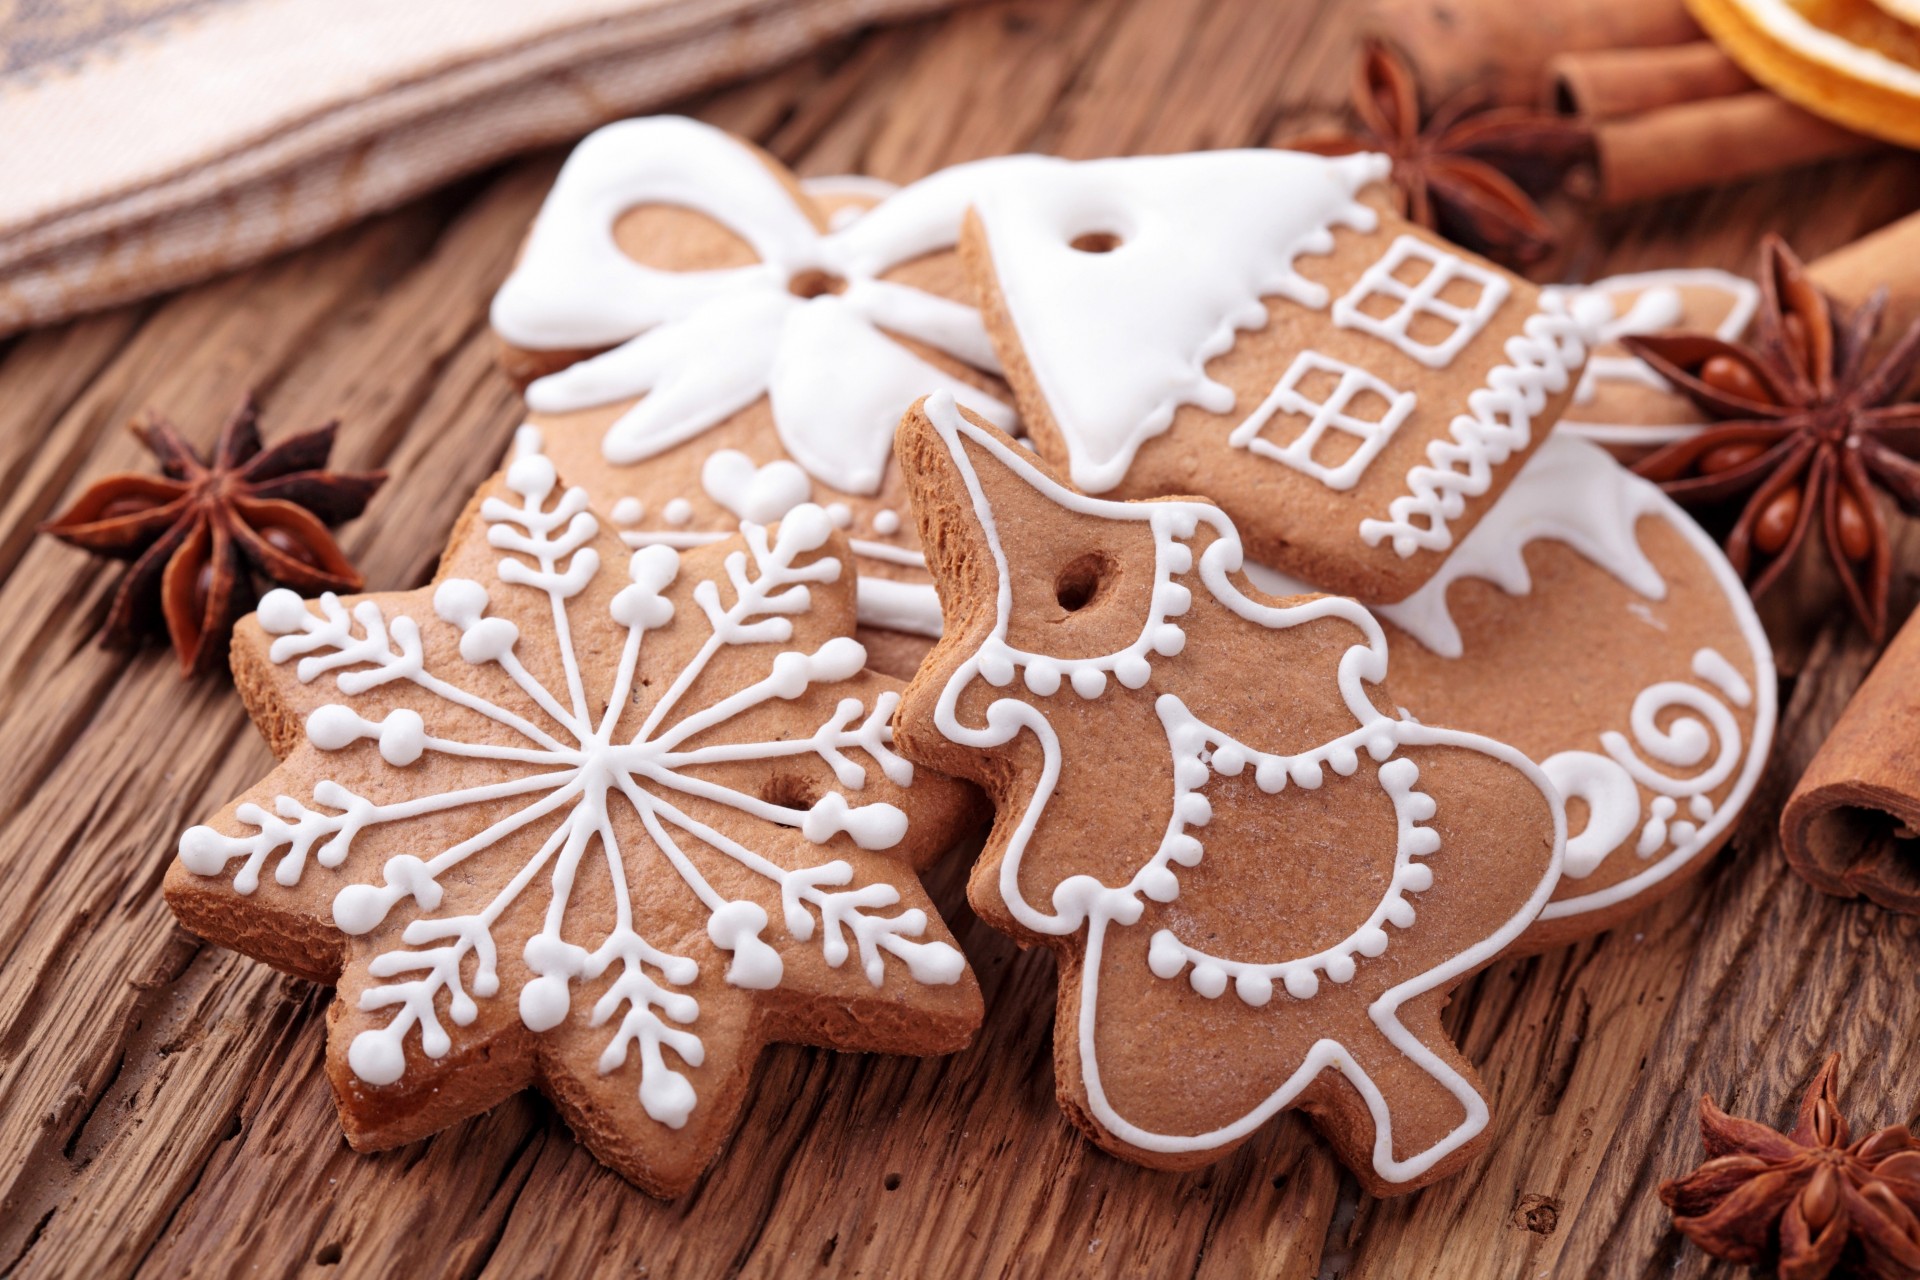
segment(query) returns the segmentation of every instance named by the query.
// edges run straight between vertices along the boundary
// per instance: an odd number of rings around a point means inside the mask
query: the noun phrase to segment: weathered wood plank
[[[143,404],[167,409],[204,440],[244,386],[262,388],[269,432],[342,416],[341,465],[387,465],[395,478],[345,540],[376,585],[424,581],[456,512],[506,446],[520,406],[494,365],[484,309],[559,158],[547,154],[276,262],[157,302],[19,338],[0,350],[0,617],[0,731],[11,745],[0,802],[0,1145],[0,1270],[36,1275],[745,1273],[1346,1275],[1547,1274],[1717,1273],[1671,1232],[1652,1188],[1698,1156],[1692,1110],[1702,1089],[1758,1114],[1781,1113],[1829,1046],[1846,1054],[1852,1107],[1869,1120],[1915,1113],[1920,1054],[1901,1033],[1920,1013],[1910,960],[1920,925],[1814,895],[1785,872],[1769,827],[1778,799],[1872,659],[1864,642],[1837,627],[1813,648],[1782,724],[1782,756],[1742,838],[1696,885],[1609,936],[1483,974],[1448,1013],[1495,1094],[1499,1139],[1489,1159],[1461,1177],[1399,1202],[1360,1201],[1305,1125],[1289,1117],[1216,1168],[1175,1178],[1110,1161],[1071,1132],[1051,1097],[1052,965],[973,922],[963,902],[964,858],[945,864],[931,886],[980,972],[990,1014],[973,1049],[926,1063],[778,1048],[731,1151],[694,1192],[672,1205],[649,1201],[586,1157],[543,1101],[525,1096],[422,1144],[369,1158],[341,1143],[320,1061],[326,993],[196,942],[173,927],[156,890],[177,830],[257,777],[268,758],[228,690],[176,681],[167,654],[107,655],[90,645],[115,569],[31,536],[31,528],[92,477],[145,462],[119,425]],[[1027,148],[1079,156],[1272,142],[1340,108],[1355,16],[1351,5],[1224,0],[1011,0],[865,34],[686,109],[757,139],[805,173],[861,171],[908,181],[947,163]],[[1552,271],[1579,276],[1684,261],[1746,269],[1761,231],[1779,227],[1813,256],[1920,201],[1920,163],[1886,157],[1626,212],[1574,228]]]

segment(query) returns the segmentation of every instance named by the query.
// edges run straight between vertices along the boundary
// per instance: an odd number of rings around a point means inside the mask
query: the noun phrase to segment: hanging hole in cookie
[[[807,269],[796,273],[789,279],[788,288],[791,293],[799,298],[811,300],[829,294],[835,295],[844,294],[848,283],[843,277],[818,269]]]
[[[1102,231],[1081,233],[1070,241],[1070,247],[1080,252],[1092,254],[1102,254],[1111,252],[1120,247],[1122,240],[1117,233]]]
[[[768,804],[790,809],[803,810],[810,808],[819,798],[819,789],[809,780],[801,776],[788,774],[776,774],[766,780],[760,790],[761,799]]]
[[[1056,599],[1061,608],[1070,613],[1083,609],[1095,600],[1112,571],[1112,563],[1103,552],[1093,551],[1079,556],[1063,567],[1056,578]]]

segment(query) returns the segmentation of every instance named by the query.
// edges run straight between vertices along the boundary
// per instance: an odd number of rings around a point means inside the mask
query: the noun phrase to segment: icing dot
[[[541,454],[527,454],[517,458],[508,468],[507,485],[510,490],[523,496],[538,501],[545,498],[557,484],[557,475],[552,461]]]
[[[296,592],[285,588],[275,588],[261,598],[257,611],[260,624],[270,634],[286,634],[300,630],[308,616],[306,604]]]
[[[479,583],[466,579],[447,579],[436,590],[433,603],[436,614],[444,621],[464,630],[470,627],[482,617],[489,602],[488,592]]]
[[[1236,776],[1243,772],[1247,762],[1247,758],[1243,750],[1234,745],[1223,745],[1213,753],[1211,765],[1214,770],[1224,776]]]
[[[851,509],[846,503],[835,502],[826,506],[825,511],[828,518],[834,527],[842,529],[849,528],[853,522],[853,515]]]
[[[1312,790],[1321,786],[1323,779],[1323,773],[1318,763],[1310,759],[1302,759],[1294,762],[1289,771],[1292,781],[1303,789]]]
[[[405,1056],[400,1044],[378,1031],[368,1030],[356,1035],[349,1048],[349,1064],[355,1075],[364,1082],[377,1086],[391,1084],[400,1079],[405,1070]]]
[[[994,651],[980,653],[978,660],[981,675],[990,684],[996,687],[1005,687],[1012,681],[1015,669],[1012,661],[1006,654]]]
[[[1399,878],[1401,883],[1408,891],[1423,892],[1431,887],[1433,878],[1431,868],[1423,864],[1415,863],[1404,868]]]
[[[1273,984],[1271,979],[1263,973],[1248,972],[1237,976],[1235,983],[1236,991],[1243,1002],[1252,1007],[1263,1007],[1271,1001],[1273,994]]]
[[[1187,964],[1185,950],[1170,931],[1160,930],[1154,934],[1149,947],[1148,964],[1151,971],[1159,978],[1167,980],[1177,977]]]
[[[1210,999],[1219,997],[1225,991],[1227,984],[1227,973],[1215,964],[1203,962],[1196,965],[1190,975],[1189,981],[1196,992]]]
[[[388,763],[397,767],[405,767],[417,761],[425,751],[426,737],[422,716],[410,709],[400,708],[390,712],[381,724],[379,736],[379,749],[382,756]]]
[[[316,747],[325,751],[338,751],[360,739],[367,728],[372,726],[350,708],[337,704],[328,704],[315,709],[306,720],[306,733],[309,741]]]
[[[1350,776],[1358,769],[1358,754],[1349,748],[1341,747],[1329,752],[1329,763],[1337,774],[1343,777]]]
[[[1097,668],[1083,667],[1074,671],[1071,676],[1071,683],[1076,693],[1083,698],[1092,699],[1099,697],[1106,689],[1106,674]]]
[[[678,527],[687,525],[693,519],[693,510],[691,505],[685,498],[676,498],[669,501],[663,509],[663,518],[668,525]]]
[[[1196,758],[1188,757],[1178,761],[1175,766],[1175,784],[1184,790],[1191,790],[1201,787],[1209,780],[1210,772],[1208,766]]]
[[[1282,790],[1286,784],[1288,777],[1287,769],[1282,762],[1275,760],[1264,760],[1256,767],[1255,780],[1263,792],[1276,793]]]
[[[1151,674],[1150,664],[1144,656],[1129,653],[1116,660],[1114,666],[1114,674],[1123,686],[1130,689],[1137,689],[1145,685]]]
[[[1288,972],[1284,979],[1284,984],[1289,994],[1297,999],[1309,999],[1316,995],[1319,988],[1318,976],[1311,971],[1302,969]]]
[[[1356,966],[1351,956],[1342,954],[1331,957],[1326,963],[1325,970],[1329,979],[1336,983],[1343,984],[1350,981],[1355,973]]]
[[[1155,633],[1152,646],[1157,654],[1170,657],[1178,655],[1184,648],[1186,637],[1184,632],[1180,627],[1168,624],[1160,626]]]
[[[1365,956],[1376,957],[1384,953],[1389,945],[1389,938],[1385,931],[1376,927],[1367,927],[1359,931],[1355,937],[1355,947]]]
[[[875,532],[883,536],[893,536],[899,532],[901,525],[901,519],[898,513],[891,509],[882,509],[875,514],[872,521],[872,526]]]
[[[1044,660],[1035,660],[1025,668],[1025,682],[1030,691],[1040,696],[1050,696],[1057,692],[1061,684],[1061,672],[1055,664]]]
[[[353,936],[360,936],[372,930],[384,919],[391,904],[387,893],[374,885],[352,884],[342,888],[336,896],[332,908],[334,922],[344,932]]]
[[[1689,801],[1689,812],[1696,821],[1705,822],[1712,817],[1714,810],[1712,802],[1706,795],[1696,795]]]
[[[1179,894],[1178,877],[1164,866],[1150,866],[1140,873],[1140,889],[1150,898],[1157,902],[1166,903],[1176,900]]]
[[[1172,860],[1188,867],[1198,865],[1203,856],[1203,845],[1198,839],[1184,833],[1170,837],[1166,843],[1167,854]]]
[[[529,982],[522,988],[519,1000],[519,1011],[524,1025],[535,1033],[548,1031],[558,1026],[565,1020],[570,1008],[570,993],[568,980],[560,974],[543,974]]]
[[[1212,816],[1211,804],[1205,796],[1195,793],[1189,793],[1179,797],[1176,803],[1176,811],[1181,821],[1187,826],[1205,826]]]
[[[516,625],[503,618],[482,618],[465,629],[460,645],[461,655],[467,662],[477,664],[499,660],[511,651],[519,636]]]
[[[225,866],[227,861],[226,838],[211,828],[203,825],[196,825],[183,833],[178,842],[178,855],[189,870],[200,875],[217,875]]]
[[[619,499],[612,508],[610,517],[617,525],[633,525],[639,523],[645,516],[645,505],[636,497],[629,496]]]

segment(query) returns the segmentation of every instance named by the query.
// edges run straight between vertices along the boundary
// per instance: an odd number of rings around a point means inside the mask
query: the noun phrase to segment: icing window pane
[[[1387,341],[1415,360],[1434,368],[1446,367],[1483,328],[1509,295],[1509,284],[1497,273],[1467,261],[1415,236],[1398,236],[1384,257],[1371,266],[1332,308],[1336,325],[1365,332]]]
[[[1365,370],[1310,350],[1299,353],[1261,405],[1231,433],[1228,441],[1257,455],[1279,461],[1338,490],[1351,489],[1415,406],[1415,394],[1398,390]],[[1308,419],[1306,427],[1284,445],[1267,438],[1261,432],[1277,419],[1289,424],[1296,416]],[[1326,439],[1329,432],[1339,432],[1352,440]],[[1319,400],[1312,393],[1330,387],[1331,391]]]

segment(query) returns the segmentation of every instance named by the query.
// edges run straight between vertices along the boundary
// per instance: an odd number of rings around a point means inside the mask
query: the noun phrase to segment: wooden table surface
[[[1913,1119],[1920,1108],[1920,922],[1820,896],[1786,871],[1774,832],[1779,803],[1874,656],[1842,618],[1820,632],[1784,706],[1773,766],[1734,845],[1688,888],[1609,935],[1534,959],[1497,965],[1466,988],[1448,1015],[1494,1095],[1496,1134],[1490,1157],[1448,1182],[1388,1203],[1361,1198],[1306,1125],[1286,1116],[1217,1167],[1182,1176],[1145,1172],[1103,1156],[1069,1129],[1052,1100],[1053,963],[981,927],[965,909],[958,857],[931,880],[986,989],[987,1024],[969,1052],[926,1062],[775,1048],[728,1155],[679,1203],[655,1203],[597,1165],[534,1094],[410,1148],[357,1156],[340,1139],[321,1062],[326,992],[200,942],[175,927],[158,891],[178,832],[264,774],[271,756],[222,680],[182,683],[164,650],[128,657],[93,645],[117,569],[33,533],[91,478],[146,463],[121,425],[141,406],[162,407],[204,442],[245,387],[260,390],[270,435],[343,416],[338,465],[389,467],[394,478],[344,540],[377,589],[424,583],[457,511],[506,448],[520,405],[495,365],[486,305],[560,158],[551,153],[505,167],[258,269],[0,345],[0,1274],[863,1275],[1696,1276],[1721,1272],[1672,1230],[1653,1189],[1699,1159],[1696,1100],[1706,1090],[1737,1111],[1781,1121],[1825,1053],[1843,1054],[1845,1103],[1861,1126]],[[1300,0],[1017,0],[871,32],[684,109],[759,141],[807,175],[855,171],[906,181],[958,160],[1024,149],[1083,156],[1271,143],[1340,109],[1357,20],[1353,6]],[[1687,263],[1749,270],[1760,234],[1777,228],[1814,256],[1920,204],[1920,161],[1887,155],[1580,222],[1544,279]],[[1920,537],[1898,545],[1897,617],[1912,606]]]

